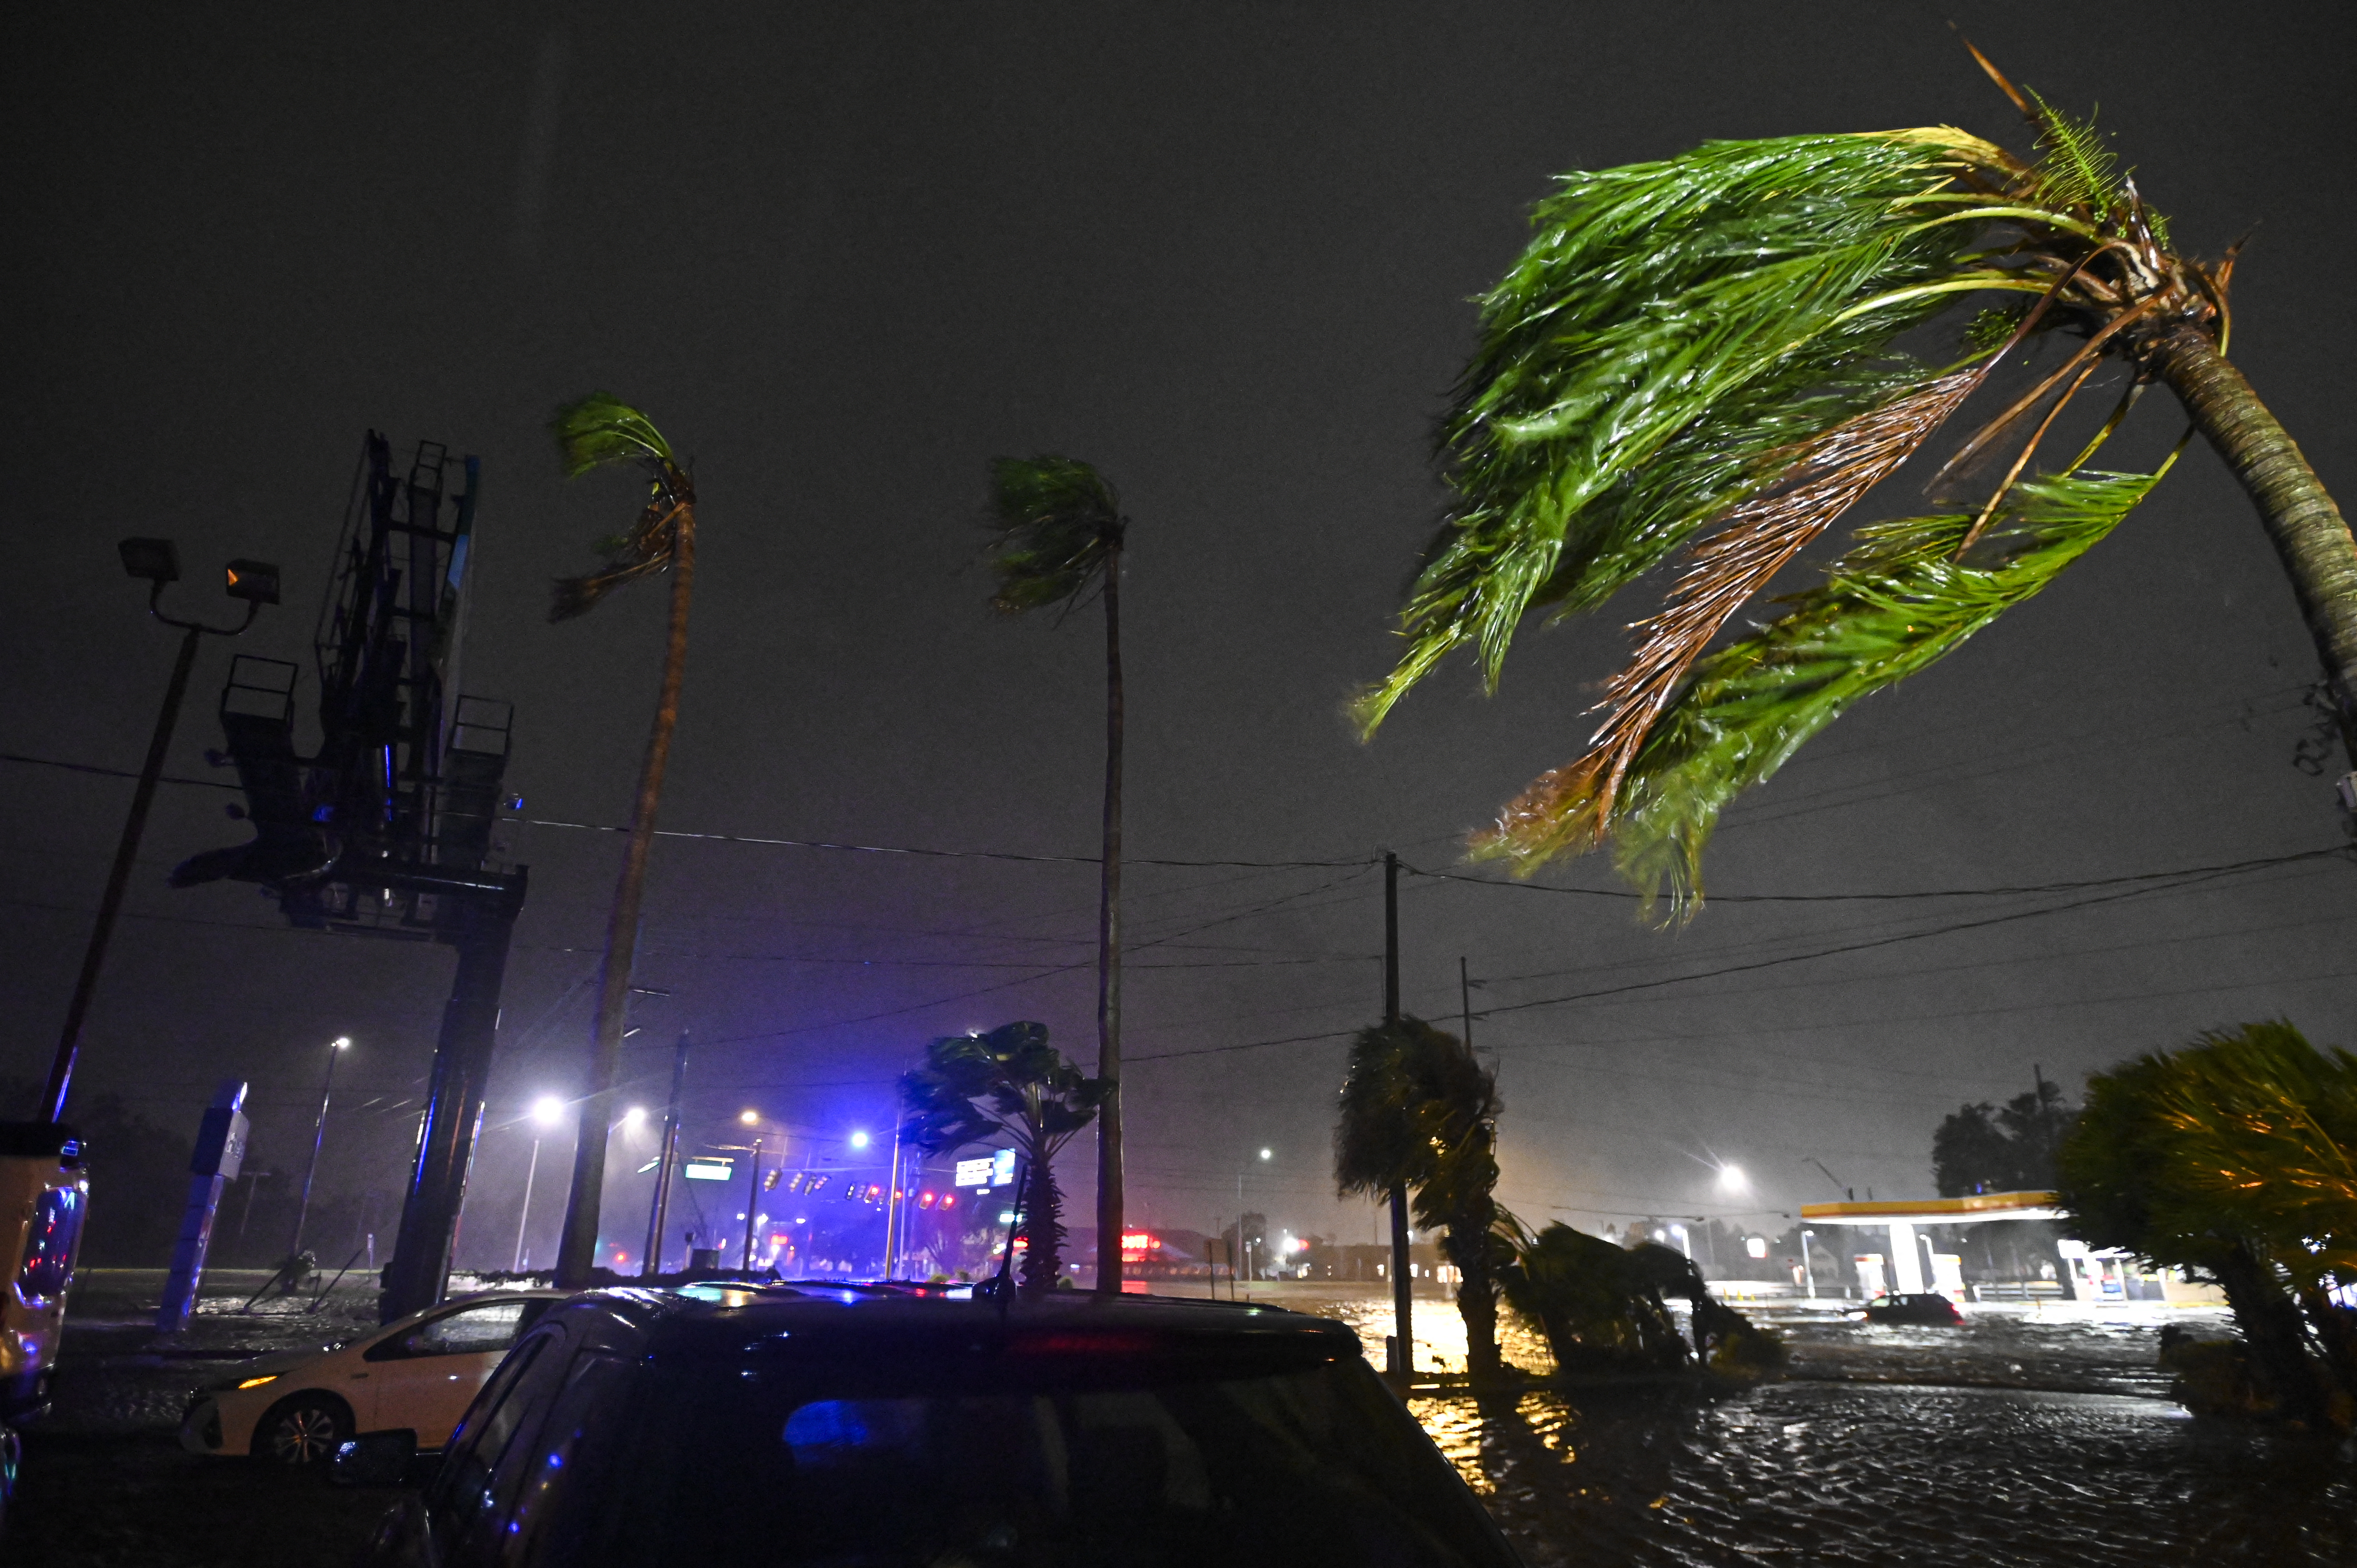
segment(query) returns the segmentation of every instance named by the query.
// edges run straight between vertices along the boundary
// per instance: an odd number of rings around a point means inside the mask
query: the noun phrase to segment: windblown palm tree
[[[1098,1141],[1096,1222],[1099,1240],[1097,1290],[1117,1294],[1122,1285],[1119,1239],[1125,1227],[1120,1033],[1121,983],[1120,908],[1123,757],[1125,714],[1119,623],[1120,567],[1127,524],[1114,489],[1089,464],[1067,457],[1043,456],[1030,459],[1000,458],[992,463],[993,564],[998,585],[994,607],[1016,615],[1052,605],[1071,608],[1094,585],[1101,585],[1105,618],[1107,691],[1105,776],[1103,806],[1097,1019],[1100,1048],[1096,1081],[1103,1087]]]
[[[2233,252],[2210,264],[2182,252],[2099,135],[1987,70],[2037,130],[2032,161],[1950,127],[1715,143],[1665,161],[1573,175],[1535,211],[1534,242],[1483,302],[1482,340],[1439,436],[1454,507],[1426,553],[1402,614],[1407,650],[1355,709],[1364,733],[1453,650],[1474,647],[1490,686],[1527,617],[1590,610],[1684,547],[1689,554],[1659,612],[1638,623],[1634,660],[1611,681],[1588,751],[1532,784],[1475,847],[1522,870],[1609,842],[1622,874],[1682,907],[1699,894],[1699,857],[1721,811],[1857,699],[1924,668],[2044,586],[2119,523],[2166,472],[2112,473],[2086,467],[2149,383],[2165,382],[2249,493],[2293,583],[2353,759],[2357,761],[2357,544],[2314,472],[2226,355]],[[1715,651],[1712,641],[1781,567],[1940,432],[2026,339],[2060,333],[2078,343],[1968,438],[1943,468],[1940,510],[1869,526],[1781,618]],[[2061,413],[2107,364],[2127,372],[2116,406],[2075,457],[2046,471],[2032,467]],[[1969,318],[1943,362],[1901,353],[1898,339],[1975,296],[2002,302]]]
[[[1417,1018],[1405,1018],[1361,1031],[1354,1041],[1334,1134],[1335,1174],[1341,1196],[1390,1196],[1412,1190],[1416,1220],[1423,1228],[1443,1231],[1442,1250],[1461,1274],[1457,1301],[1468,1332],[1468,1372],[1476,1379],[1488,1378],[1501,1369],[1496,1334],[1498,1271],[1508,1256],[1493,1192],[1500,1176],[1495,1156],[1495,1122],[1501,1110],[1494,1076],[1461,1040]]]
[[[556,582],[549,618],[558,622],[585,614],[615,588],[636,578],[668,570],[672,575],[669,624],[658,700],[631,811],[623,863],[610,908],[583,1098],[579,1101],[576,1149],[555,1274],[565,1288],[585,1288],[595,1259],[610,1101],[623,1037],[646,871],[683,676],[694,561],[695,495],[692,478],[647,416],[606,393],[597,392],[560,409],[551,425],[568,478],[615,464],[636,464],[648,477],[650,498],[630,532],[601,542],[609,558],[600,571]]]
[[[2228,1297],[2260,1381],[2288,1415],[2314,1423],[2327,1414],[2303,1345],[2302,1324],[2322,1355],[2325,1373],[2349,1401],[2357,1401],[2357,1313],[2331,1299],[2335,1285],[2357,1283],[2357,1056],[2315,1048],[2288,1023],[2272,1021],[2206,1035],[2183,1050],[2147,1056],[2090,1079],[2087,1108],[2058,1155],[2061,1193],[2083,1241],[2133,1251],[2156,1265],[2196,1267],[2217,1278]]]
[[[901,1077],[902,1138],[930,1155],[1002,1136],[1013,1144],[1023,1167],[1022,1232],[1027,1244],[1020,1279],[1027,1293],[1054,1289],[1061,1270],[1060,1190],[1053,1176],[1053,1159],[1067,1142],[1097,1116],[1104,1095],[1102,1081],[1089,1079],[1050,1045],[1046,1025],[1018,1021],[984,1034],[937,1037],[926,1047],[926,1065]],[[1108,1248],[1101,1235],[1100,1258]],[[1110,1250],[1119,1251],[1116,1232]]]

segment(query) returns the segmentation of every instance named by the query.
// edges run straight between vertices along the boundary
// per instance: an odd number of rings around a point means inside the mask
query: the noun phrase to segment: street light
[[[1717,1187],[1721,1193],[1730,1196],[1741,1196],[1749,1191],[1748,1178],[1740,1167],[1733,1165],[1724,1165],[1719,1169],[1717,1176]]]
[[[1240,1168],[1238,1177],[1238,1224],[1237,1251],[1241,1257],[1243,1271],[1248,1276],[1251,1267],[1251,1250],[1246,1238],[1244,1213],[1245,1172],[1248,1166]],[[1258,1152],[1258,1159],[1265,1164],[1273,1158],[1273,1150],[1264,1146]]]
[[[534,1134],[521,1208],[511,1273],[522,1273],[525,1261],[524,1243],[542,1133]],[[544,1095],[535,1101],[530,1112],[532,1120],[544,1133],[557,1126],[565,1115],[565,1102],[556,1095]]]
[[[302,1191],[289,1256],[299,1256],[307,1211],[324,1137],[324,1123],[331,1094],[334,1070],[340,1053],[349,1048],[351,1043],[348,1036],[339,1036],[328,1045],[321,1105],[315,1125],[315,1139]]]
[[[160,610],[160,595],[181,575],[176,548],[168,539],[136,538],[122,541],[117,547],[127,575],[150,584],[149,612],[154,619],[185,632],[116,849],[55,1053],[43,1103],[43,1119],[53,1123],[61,1118],[78,1057],[81,1036],[135,860],[202,635],[234,637],[249,628],[263,606],[278,604],[278,574],[274,565],[245,560],[231,561],[226,570],[225,593],[247,605],[244,618],[234,628],[214,628],[166,616]]]
[[[870,1145],[870,1135],[864,1131],[854,1131],[849,1136],[849,1144],[852,1148],[864,1150]]]
[[[759,1125],[760,1118],[758,1111],[751,1109],[746,1109],[739,1113],[738,1119],[741,1123],[748,1126]]]

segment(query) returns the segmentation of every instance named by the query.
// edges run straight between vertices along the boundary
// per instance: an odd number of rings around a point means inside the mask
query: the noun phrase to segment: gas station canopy
[[[1803,1204],[1800,1211],[1803,1224],[1887,1227],[1892,1225],[1949,1225],[1993,1220],[2053,1220],[2066,1218],[2056,1193],[2045,1191],[2019,1191],[1921,1200]]]

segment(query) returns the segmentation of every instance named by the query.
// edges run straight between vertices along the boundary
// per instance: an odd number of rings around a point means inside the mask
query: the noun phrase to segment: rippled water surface
[[[1531,1391],[1492,1398],[1420,1394],[1410,1406],[1534,1565],[1798,1563],[2098,1565],[2103,1564],[2357,1564],[2357,1446],[2192,1421],[2165,1395],[2169,1380],[2155,1367],[2158,1318],[1989,1316],[1959,1329],[1882,1328],[1825,1316],[1780,1325],[1793,1350],[1790,1380],[1717,1397],[1664,1390]],[[1361,1294],[1321,1299],[1302,1287],[1283,1304],[1351,1320],[1377,1350],[1392,1326],[1387,1305]],[[1445,1304],[1418,1302],[1415,1324],[1423,1365],[1461,1359],[1462,1333]],[[1508,1354],[1527,1366],[1544,1361],[1544,1348],[1509,1335]],[[2222,1335],[2222,1319],[2190,1325]]]

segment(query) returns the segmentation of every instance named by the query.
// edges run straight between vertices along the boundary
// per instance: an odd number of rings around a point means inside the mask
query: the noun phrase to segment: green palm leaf
[[[557,622],[584,615],[617,586],[662,570],[671,565],[681,526],[691,526],[694,497],[692,480],[677,463],[670,445],[646,415],[606,392],[597,392],[559,408],[550,425],[566,477],[578,478],[602,467],[635,462],[648,472],[651,494],[647,504],[629,532],[598,542],[608,559],[597,571],[554,583],[549,618]]]
[[[1896,351],[1892,342],[1967,288],[2044,286],[1985,265],[1979,230],[1948,211],[1960,177],[2009,167],[1999,149],[1951,128],[1706,145],[1679,158],[1564,177],[1565,189],[1536,210],[1534,240],[1516,266],[1483,300],[1482,340],[1441,432],[1443,463],[1458,500],[1430,547],[1402,616],[1409,645],[1394,674],[1360,702],[1358,719],[1371,732],[1402,694],[1452,650],[1475,642],[1491,685],[1524,613],[1549,605],[1566,614],[1592,607],[1657,564],[1717,514],[1777,480],[1800,444],[1932,380],[1940,372]]]
[[[1708,656],[1650,733],[1626,776],[1610,829],[1618,868],[1636,885],[1681,907],[1700,895],[1700,858],[1720,813],[1736,794],[1767,779],[1807,740],[1857,700],[1934,663],[2012,606],[2031,597],[2119,523],[2167,469],[2146,476],[2083,470],[2018,486],[2006,511],[1964,560],[1955,553],[1975,518],[1954,512],[1889,522],[1864,531],[1861,542],[1830,568],[1826,585],[1797,597],[1790,612],[1759,632]],[[1563,851],[1594,848],[1602,834],[1592,755],[1543,778],[1506,810],[1497,829],[1478,843],[1476,853],[1531,865]]]
[[[992,560],[998,585],[993,604],[1004,612],[1016,613],[1072,600],[1088,589],[1119,551],[1124,527],[1117,494],[1091,465],[1070,457],[1044,456],[1029,459],[998,458],[991,466],[993,531]]]

